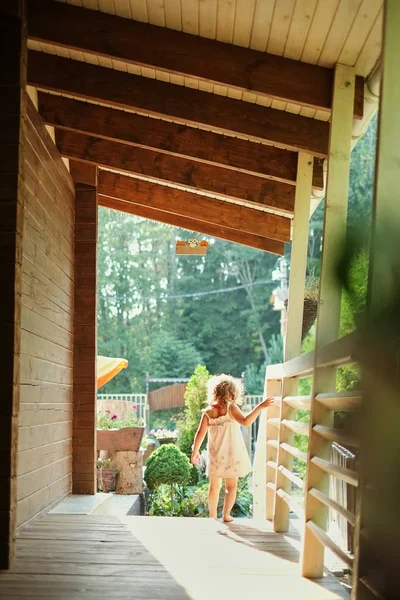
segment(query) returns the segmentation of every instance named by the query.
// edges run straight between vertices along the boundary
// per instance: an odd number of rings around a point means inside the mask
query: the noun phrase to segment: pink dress
[[[208,462],[206,472],[208,476],[215,476],[223,478],[231,478],[242,477],[251,471],[252,467],[250,459],[243,438],[239,423],[230,417],[230,408],[228,405],[228,410],[226,414],[215,418],[208,417]]]

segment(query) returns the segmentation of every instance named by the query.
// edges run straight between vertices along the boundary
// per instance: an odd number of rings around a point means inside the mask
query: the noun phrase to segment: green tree
[[[171,333],[166,332],[162,332],[155,337],[149,350],[148,365],[149,373],[156,377],[189,377],[195,368],[202,360],[200,354],[190,340],[181,340],[174,337]]]
[[[187,456],[191,456],[191,450],[195,434],[201,418],[202,410],[207,406],[207,385],[210,375],[206,367],[198,365],[195,370],[188,383],[185,393],[185,408],[183,417],[178,423],[178,443],[179,447]]]

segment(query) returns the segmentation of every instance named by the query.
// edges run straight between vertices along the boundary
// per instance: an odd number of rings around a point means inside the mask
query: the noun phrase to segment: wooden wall
[[[20,405],[18,459],[17,509],[17,526],[24,524],[71,492],[72,476],[73,345],[74,273],[74,184],[32,102],[28,99],[23,138],[24,152],[24,198],[25,208],[23,236],[21,336]]]
[[[0,383],[1,396],[0,413],[0,569],[9,567],[14,554],[15,542],[15,525],[16,479],[18,430],[20,344],[20,312],[23,205],[22,183],[23,169],[23,161],[21,157],[22,117],[24,106],[24,89],[26,81],[26,30],[22,2],[0,2],[0,37],[1,41],[0,54],[1,67],[0,72],[0,204],[1,208],[0,231],[0,307],[1,357],[2,361]]]

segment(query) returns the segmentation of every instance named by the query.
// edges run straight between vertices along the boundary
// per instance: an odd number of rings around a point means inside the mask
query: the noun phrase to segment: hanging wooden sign
[[[206,255],[207,250],[210,244],[205,240],[199,241],[193,238],[186,242],[179,239],[176,243],[176,254],[183,255]]]

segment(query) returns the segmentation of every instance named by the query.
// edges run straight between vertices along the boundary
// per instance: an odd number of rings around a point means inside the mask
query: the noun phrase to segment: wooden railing
[[[351,469],[340,466],[332,461],[332,442],[347,447],[358,448],[359,442],[355,434],[335,427],[333,416],[336,411],[356,411],[362,402],[360,392],[339,393],[334,389],[328,392],[307,396],[282,396],[282,390],[287,389],[287,379],[298,380],[304,377],[313,377],[317,368],[331,370],[354,362],[352,356],[356,340],[353,334],[320,349],[317,354],[313,352],[299,356],[283,364],[267,367],[265,394],[275,396],[275,404],[266,410],[260,422],[254,462],[254,517],[272,519],[275,531],[287,531],[289,527],[289,513],[293,512],[304,521],[303,560],[306,555],[308,564],[312,561],[315,544],[328,548],[348,565],[352,566],[352,557],[330,538],[327,532],[328,511],[336,511],[354,527],[355,515],[345,504],[341,504],[329,494],[329,481],[336,478],[350,486],[358,487],[358,473]],[[307,475],[305,483],[293,470],[293,458],[307,464]],[[295,446],[295,434],[308,438],[308,453],[302,451]],[[309,411],[313,416],[308,423],[296,421],[297,409]],[[323,553],[318,552],[314,557],[316,577],[323,571]],[[304,507],[291,493],[294,486],[303,492]]]

